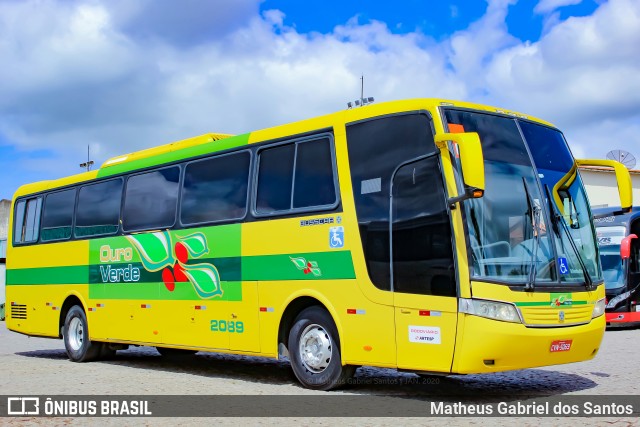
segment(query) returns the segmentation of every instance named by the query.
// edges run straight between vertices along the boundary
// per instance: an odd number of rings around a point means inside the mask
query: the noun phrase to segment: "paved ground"
[[[0,358],[2,394],[21,395],[37,394],[140,395],[170,394],[237,395],[287,395],[324,394],[300,388],[287,363],[268,359],[201,353],[185,361],[165,361],[153,348],[139,347],[119,352],[114,360],[79,364],[68,361],[61,341],[27,337],[7,331],[3,321],[0,325]],[[425,400],[444,394],[477,395],[477,403],[490,401],[488,396],[498,394],[511,397],[540,397],[581,394],[592,395],[640,395],[640,372],[637,368],[640,351],[640,330],[615,330],[607,332],[600,353],[594,360],[575,364],[486,375],[455,376],[424,381],[417,376],[385,369],[361,368],[357,371],[354,383],[342,391],[332,392],[347,396],[358,395],[384,395]],[[525,418],[521,419],[490,418],[422,419],[357,418],[341,419],[252,418],[243,420],[243,424],[256,425],[353,425],[424,424],[428,421],[430,425],[570,425],[576,423],[594,425],[640,425],[638,419],[626,417],[602,419]],[[133,420],[138,425],[209,424],[209,419],[172,419],[148,418]],[[35,418],[0,419],[0,424],[25,425],[49,425],[51,420]],[[85,425],[87,420],[55,418],[54,423],[60,425]],[[101,424],[121,425],[125,419],[98,419]],[[237,425],[240,419],[218,419],[218,424]]]

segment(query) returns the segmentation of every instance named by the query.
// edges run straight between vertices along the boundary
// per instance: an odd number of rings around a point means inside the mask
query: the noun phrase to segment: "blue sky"
[[[346,102],[359,96],[359,77],[365,75],[365,92],[380,101],[417,97],[440,97],[486,103],[520,111],[549,120],[564,130],[575,156],[603,158],[611,148],[624,148],[640,157],[640,2],[636,0],[408,0],[404,1],[182,0],[0,0],[0,198],[10,198],[20,184],[82,172],[78,164],[86,160],[87,145],[98,165],[110,157],[208,132],[241,133],[343,109]]]

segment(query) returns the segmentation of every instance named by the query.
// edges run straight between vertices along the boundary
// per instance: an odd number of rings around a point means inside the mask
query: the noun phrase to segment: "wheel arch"
[[[85,302],[80,294],[74,292],[68,295],[65,299],[61,307],[60,312],[58,330],[58,337],[62,339],[62,331],[67,314],[73,306],[78,305],[83,309],[87,316],[87,311]],[[88,323],[88,317],[87,320]]]
[[[280,319],[278,330],[277,342],[278,348],[282,345],[288,350],[289,346],[288,339],[290,330],[296,317],[305,309],[313,306],[317,306],[327,311],[327,312],[332,319],[338,333],[338,338],[341,350],[341,356],[344,362],[345,358],[342,350],[344,347],[342,343],[343,331],[342,326],[334,306],[325,298],[321,295],[317,294],[307,294],[294,295],[284,306],[286,306]]]

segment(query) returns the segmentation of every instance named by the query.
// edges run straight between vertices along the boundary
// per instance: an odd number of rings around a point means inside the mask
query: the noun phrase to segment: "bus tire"
[[[355,372],[355,366],[342,366],[341,359],[340,344],[336,326],[328,312],[320,307],[315,306],[304,309],[297,317],[289,333],[289,357],[294,374],[301,384],[308,388],[318,390],[331,390],[345,385]]]
[[[70,360],[74,362],[84,362],[97,359],[100,355],[102,347],[102,343],[93,342],[89,339],[88,324],[85,312],[80,306],[75,305],[68,311],[63,328],[63,337],[66,351]]]
[[[157,350],[163,358],[172,359],[177,359],[189,357],[194,355],[198,352],[194,350],[160,347],[156,347]]]

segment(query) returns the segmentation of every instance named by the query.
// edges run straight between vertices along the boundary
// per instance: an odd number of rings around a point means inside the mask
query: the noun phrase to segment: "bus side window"
[[[196,161],[186,165],[181,205],[180,219],[183,224],[189,225],[229,220],[237,220],[245,217],[246,213],[248,181],[249,177],[250,155],[248,151],[236,153]]]
[[[180,169],[177,165],[167,168],[130,176],[126,185],[123,215],[123,231],[137,231],[153,229],[165,229],[170,228],[175,224],[180,176]]]
[[[44,208],[42,219],[41,240],[44,241],[65,240],[71,238],[76,194],[76,188],[70,189],[48,194],[45,199]]]
[[[101,182],[81,187],[79,191],[75,227],[74,231],[75,237],[83,237],[105,235],[109,235],[117,233],[119,228],[119,221],[122,196],[123,182],[122,178]]]
[[[29,199],[17,201],[15,208],[13,241],[16,243],[29,243],[37,241],[39,235],[40,217],[42,201],[42,197],[37,197]]]
[[[306,141],[301,141],[267,148],[259,152],[256,203],[256,211],[260,216],[297,210],[313,210],[336,207],[338,200],[335,184],[331,142],[329,138],[325,137]]]

